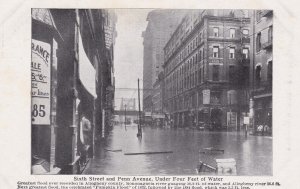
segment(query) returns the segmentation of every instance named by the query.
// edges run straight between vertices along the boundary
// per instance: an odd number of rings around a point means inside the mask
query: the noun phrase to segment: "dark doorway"
[[[222,111],[219,109],[212,109],[211,112],[211,124],[212,130],[221,130],[222,126],[221,120],[222,116]]]

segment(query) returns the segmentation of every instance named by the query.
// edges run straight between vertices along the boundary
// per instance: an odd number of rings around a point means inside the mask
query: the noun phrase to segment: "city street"
[[[209,132],[185,129],[170,129],[143,127],[143,136],[141,140],[136,137],[137,131],[137,126],[127,126],[126,131],[124,126],[117,125],[107,138],[105,142],[100,145],[96,146],[96,159],[91,159],[83,174],[127,175],[190,175],[197,174],[196,170],[199,160],[203,161],[208,164],[214,166],[214,158],[235,158],[237,165],[237,175],[272,175],[272,138],[264,136],[252,136],[250,135],[246,138],[243,133],[229,132]],[[224,150],[224,153],[206,154],[199,153],[204,148],[208,148],[211,147]],[[157,152],[163,151],[173,151],[173,153],[134,155],[124,155],[124,153]]]
[[[272,139],[273,127],[272,113],[273,17],[273,10],[205,9],[186,10],[182,9],[71,9],[64,10],[52,9],[33,9],[32,14],[32,60],[31,64],[32,100],[32,134],[31,153],[33,174],[82,174],[137,175],[163,175],[208,174],[212,173],[238,175],[273,175],[273,143]],[[243,131],[235,132],[241,128],[255,134],[247,136]],[[143,128],[137,127],[137,123],[143,123]]]

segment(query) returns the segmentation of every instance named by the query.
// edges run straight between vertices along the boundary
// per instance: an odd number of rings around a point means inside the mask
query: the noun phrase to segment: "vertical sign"
[[[204,90],[202,91],[203,95],[203,104],[210,104],[210,90],[208,89],[206,90]]]
[[[244,124],[249,125],[250,124],[250,120],[249,117],[244,117]]]
[[[51,50],[51,45],[47,43],[40,41],[32,39],[31,49],[32,53],[31,68],[31,94],[32,100],[31,104],[32,124],[37,125],[50,125],[50,81],[51,58],[50,54]]]
[[[236,127],[237,127],[237,112],[227,112],[227,123],[228,127],[233,127],[231,128]]]

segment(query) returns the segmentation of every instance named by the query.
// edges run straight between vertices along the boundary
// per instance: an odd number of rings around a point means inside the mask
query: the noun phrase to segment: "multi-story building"
[[[153,10],[148,14],[147,18],[148,24],[146,29],[142,35],[144,39],[143,46],[144,44],[144,51],[143,74],[143,88],[146,90],[143,90],[143,110],[149,112],[153,109],[153,104],[152,100],[153,92],[152,93],[153,86],[157,79],[159,74],[162,70],[162,66],[164,61],[163,54],[163,48],[168,40],[169,40],[170,36],[177,26],[182,18],[186,11],[178,10]]]
[[[96,107],[98,106],[96,114],[96,125],[100,125],[99,126],[96,131],[96,138],[105,137],[105,133],[107,134],[112,128],[112,123],[114,111],[115,86],[114,67],[114,50],[115,42],[117,35],[116,27],[117,17],[116,13],[111,9],[101,9],[102,26],[103,28],[101,31],[103,35],[101,36],[103,37],[101,42],[102,47],[106,47],[101,50],[102,55],[102,63],[98,68],[99,74],[97,80],[101,83],[97,89],[98,94],[102,97],[96,99]],[[104,118],[104,121],[101,120]]]
[[[32,167],[32,174],[53,174],[57,173],[68,174],[79,174],[85,166],[88,157],[93,157],[95,140],[96,136],[101,134],[107,128],[103,128],[102,119],[108,120],[107,113],[112,109],[113,103],[114,88],[113,73],[113,47],[115,34],[114,23],[117,18],[105,10],[71,9],[32,9],[32,43],[31,47],[32,53],[31,73],[32,87],[32,142],[31,147]],[[112,26],[108,31],[104,28]],[[108,25],[108,20],[112,23]]]
[[[161,72],[158,77],[158,78],[154,84],[153,87],[153,94],[152,98],[153,106],[152,112],[158,114],[162,114],[163,112],[162,100],[162,96],[163,76],[163,72]]]
[[[273,30],[273,10],[255,10],[252,17],[252,30],[251,43],[253,47],[251,53],[250,80],[250,88],[252,92],[250,102],[250,113],[253,118],[254,130],[255,132],[263,127],[258,128],[260,125],[265,126],[264,128],[266,132],[264,133],[272,134],[272,70],[273,54],[272,50]]]
[[[247,91],[249,79],[249,56],[250,42],[249,38],[250,22],[248,11],[238,10],[194,10],[184,17],[164,49],[165,58],[164,67],[164,98],[163,106],[170,115],[175,127],[180,127],[197,126],[201,125],[213,129],[240,129],[243,117],[247,115],[248,109],[248,91]]]

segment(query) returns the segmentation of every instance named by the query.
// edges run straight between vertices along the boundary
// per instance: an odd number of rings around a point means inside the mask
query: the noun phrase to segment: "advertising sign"
[[[244,117],[244,124],[245,124],[249,125],[250,123],[250,118],[248,117]]]
[[[32,39],[31,49],[32,53],[31,66],[31,94],[32,100],[31,104],[32,124],[37,125],[50,125],[50,84],[51,78],[50,74],[51,64],[51,45],[47,43],[40,41]]]
[[[227,112],[227,123],[228,127],[237,127],[237,112]]]
[[[210,104],[210,91],[208,88],[207,90],[203,90],[203,104]]]

